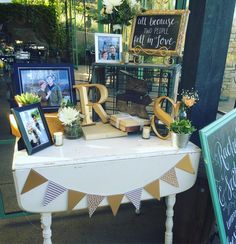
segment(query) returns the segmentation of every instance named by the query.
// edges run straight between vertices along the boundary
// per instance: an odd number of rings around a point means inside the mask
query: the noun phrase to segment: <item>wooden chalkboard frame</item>
[[[138,54],[158,56],[182,56],[183,49],[184,47],[185,35],[190,11],[188,10],[148,10],[150,11],[145,11],[145,12],[136,16],[135,17],[132,23],[132,26],[131,37],[129,41],[129,51]],[[141,45],[134,46],[133,43],[134,34],[137,22],[137,18],[139,17],[146,16],[164,16],[167,15],[179,15],[181,16],[180,21],[178,34],[176,46],[174,50],[169,50],[165,48],[154,49],[149,49],[141,46]]]
[[[235,122],[235,130],[236,128],[236,109],[233,110],[214,122],[199,131],[201,144],[202,145],[203,157],[205,162],[205,166],[207,174],[208,181],[211,194],[214,210],[217,222],[221,243],[226,244],[227,242],[227,237],[225,229],[224,221],[222,211],[220,204],[220,200],[218,196],[217,187],[215,181],[215,176],[213,168],[213,164],[211,156],[211,152],[209,142],[209,137],[218,131],[219,129],[226,128],[227,124],[234,122]]]

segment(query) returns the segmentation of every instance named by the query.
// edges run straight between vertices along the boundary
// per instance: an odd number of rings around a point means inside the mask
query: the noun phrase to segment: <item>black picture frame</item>
[[[40,103],[34,103],[36,104],[32,104],[20,107],[12,108],[12,112],[13,112],[15,118],[23,140],[28,154],[30,155],[52,145],[53,144],[52,140],[44,114]]]
[[[26,92],[38,94],[41,98],[41,105],[44,112],[53,112],[57,111],[61,104],[62,98],[64,101],[68,101],[74,104],[76,103],[76,95],[73,86],[75,84],[74,79],[74,69],[72,64],[41,64],[35,64],[21,63],[23,64],[16,63],[14,66],[15,96],[17,94],[27,93]],[[49,79],[53,80],[54,84],[53,88],[50,87],[48,83]],[[41,90],[41,88],[45,88],[45,91]]]

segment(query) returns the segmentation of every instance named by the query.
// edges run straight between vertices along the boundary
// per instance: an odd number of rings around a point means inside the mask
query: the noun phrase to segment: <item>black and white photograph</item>
[[[99,33],[95,33],[95,58],[96,62],[100,62],[100,63],[104,62],[111,63],[116,63],[121,61],[122,45],[122,35],[120,34],[111,34]]]

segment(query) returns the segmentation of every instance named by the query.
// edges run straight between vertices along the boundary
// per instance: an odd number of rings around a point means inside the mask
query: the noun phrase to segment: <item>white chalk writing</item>
[[[212,153],[214,165],[214,176],[220,205],[223,212],[222,213],[225,225],[227,237],[227,243],[236,244],[236,224],[235,226],[236,218],[236,129],[234,125],[231,133],[225,134],[225,131],[222,137],[218,137],[220,136],[215,137],[212,145],[214,145],[213,153]]]

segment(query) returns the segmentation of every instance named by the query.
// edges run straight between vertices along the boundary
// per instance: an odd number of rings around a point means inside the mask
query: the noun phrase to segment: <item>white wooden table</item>
[[[146,140],[137,135],[130,135],[127,137],[108,139],[86,141],[82,138],[78,140],[68,140],[64,139],[64,145],[60,147],[52,146],[30,156],[28,156],[25,150],[17,151],[17,146],[15,149],[12,168],[13,172],[18,203],[21,208],[26,211],[41,214],[41,220],[43,232],[44,244],[51,244],[51,215],[53,212],[68,211],[69,192],[82,193],[86,194],[78,204],[73,205],[73,210],[80,209],[88,207],[88,194],[101,196],[105,196],[99,206],[108,205],[108,196],[120,194],[125,194],[121,203],[130,202],[125,193],[133,191],[137,189],[141,189],[141,200],[150,199],[157,196],[144,189],[146,186],[158,184],[159,189],[154,187],[154,191],[161,197],[165,197],[167,206],[166,215],[167,217],[166,222],[165,243],[172,243],[173,235],[172,231],[175,199],[175,195],[184,191],[192,187],[195,182],[197,173],[200,155],[200,149],[190,142],[187,147],[183,149],[173,148],[169,140],[161,140],[156,137]],[[45,205],[43,201],[50,182],[55,183],[64,188],[64,191],[53,200]]]

